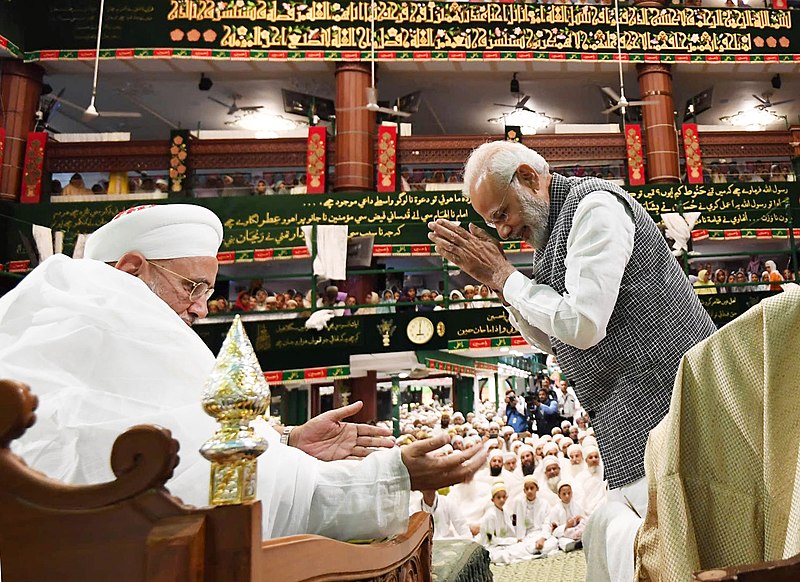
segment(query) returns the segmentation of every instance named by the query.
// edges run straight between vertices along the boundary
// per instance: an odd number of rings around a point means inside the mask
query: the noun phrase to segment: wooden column
[[[316,417],[321,413],[321,409],[320,390],[318,385],[312,384],[309,389],[310,407],[310,418]]]
[[[373,142],[375,127],[375,114],[366,109],[367,100],[366,91],[371,82],[369,64],[361,63],[339,62],[336,66],[336,126],[334,191],[370,191],[374,189]]]
[[[647,177],[649,183],[668,183],[680,181],[680,172],[677,136],[675,130],[675,120],[672,84],[671,65],[660,64],[637,64],[637,70],[641,96],[643,100],[656,103],[656,105],[642,107]]]
[[[43,69],[37,65],[24,63],[15,59],[0,59],[0,96],[3,106],[0,110],[0,125],[6,132],[4,155],[2,161],[2,174],[0,178],[0,200],[19,201],[27,135],[35,126],[35,117],[41,92]]]
[[[350,383],[351,389],[350,404],[358,400],[362,400],[364,404],[360,412],[347,420],[351,422],[373,422],[377,420],[377,373],[374,371],[368,371],[367,375],[363,377],[351,378]]]

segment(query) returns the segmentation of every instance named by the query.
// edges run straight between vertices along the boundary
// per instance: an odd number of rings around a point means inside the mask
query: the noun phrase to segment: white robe
[[[550,504],[543,500],[538,496],[533,502],[528,501],[525,495],[514,504],[514,514],[516,517],[516,522],[515,526],[517,539],[528,539],[535,542],[541,538],[545,538],[549,537],[550,533],[549,523],[547,519],[552,508]]]
[[[140,280],[98,261],[70,259],[56,254],[33,271],[13,290],[0,299],[0,377],[27,382],[40,401],[36,423],[13,447],[31,467],[57,480],[79,485],[113,480],[109,464],[112,443],[121,432],[136,424],[158,424],[168,428],[181,445],[179,464],[167,485],[172,493],[191,505],[208,505],[209,463],[198,454],[199,447],[215,432],[215,422],[201,410],[200,395],[215,358],[198,336]],[[258,460],[258,496],[263,506],[263,538],[312,533],[341,539],[378,538],[406,531],[410,481],[398,448],[374,453],[362,461],[321,462],[294,448],[279,445],[277,432],[266,429],[271,446]]]
[[[412,514],[420,511],[424,511],[432,515],[434,526],[434,540],[443,539],[472,539],[472,535],[468,526],[467,522],[462,515],[458,505],[453,503],[449,495],[441,495],[436,492],[433,506],[429,506],[425,503],[420,493],[418,501],[412,504]]]
[[[489,552],[491,561],[497,564],[509,564],[532,558],[532,554],[527,550],[524,543],[518,542],[510,514],[506,510],[501,510],[492,504],[483,517],[480,527],[479,541]]]
[[[561,500],[553,507],[552,507],[548,516],[548,522],[551,524],[555,523],[558,526],[552,530],[552,536],[556,538],[561,538],[566,537],[575,540],[580,540],[586,524],[586,515],[581,505],[573,499],[569,504],[565,504]],[[567,527],[567,521],[570,519],[581,515],[583,518],[578,525],[571,527]]]
[[[587,517],[593,514],[595,510],[606,502],[608,493],[607,482],[602,479],[602,474],[600,471],[594,476],[587,470],[580,473],[575,479],[573,483],[581,492],[580,500]]]

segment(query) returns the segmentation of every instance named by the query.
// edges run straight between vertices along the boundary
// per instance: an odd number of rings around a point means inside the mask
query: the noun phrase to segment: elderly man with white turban
[[[108,460],[114,439],[133,424],[154,423],[167,427],[181,444],[181,461],[167,487],[185,502],[198,505],[207,504],[209,466],[197,451],[214,432],[216,424],[200,408],[200,392],[216,358],[189,326],[205,316],[217,273],[217,253],[223,238],[222,222],[209,210],[197,205],[168,204],[137,207],[124,212],[89,236],[82,261],[57,254],[43,262],[13,290],[0,299],[0,376],[26,382],[39,397],[38,421],[17,443],[15,450],[34,468],[53,478],[75,484],[95,483],[114,479]],[[438,458],[428,454],[446,443],[446,436],[374,453],[364,460],[324,462],[279,442],[280,434],[267,426],[261,428],[271,443],[259,464],[258,495],[263,505],[263,537],[313,533],[346,539],[382,537],[406,530],[409,488],[433,489],[462,480],[483,464],[484,453],[480,447]],[[365,454],[369,446],[386,446],[381,429],[366,429],[339,422],[359,409],[358,405],[321,416],[284,437],[291,443],[325,460]],[[335,445],[342,437],[345,447]]]
[[[581,493],[581,502],[585,511],[587,516],[593,514],[596,509],[604,504],[607,500],[608,488],[607,483],[604,478],[602,463],[599,450],[596,445],[590,444],[582,448],[582,452],[585,459],[585,470],[574,477],[574,483]]]

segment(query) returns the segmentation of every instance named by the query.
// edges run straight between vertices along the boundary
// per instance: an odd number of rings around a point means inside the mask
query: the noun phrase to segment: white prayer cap
[[[584,446],[582,449],[584,456],[588,456],[592,453],[598,453],[599,455],[599,449],[597,446],[593,445],[587,445],[589,446]]]
[[[562,430],[570,427],[571,425],[570,421],[568,420],[564,420],[563,422],[562,420],[560,427],[561,425]]]
[[[520,447],[519,448],[518,452],[521,456],[523,453],[528,452],[532,454],[534,454],[535,451],[533,447],[527,444],[525,444]]]
[[[164,204],[135,207],[122,212],[91,234],[85,246],[84,258],[106,262],[116,261],[129,252],[139,252],[149,259],[169,259],[189,257],[215,257],[222,242],[223,230],[219,218],[211,211],[201,206],[188,204]]]
[[[489,455],[489,459],[490,461],[495,458],[500,457],[498,458],[503,458],[504,456],[503,452],[497,449],[493,449],[491,454]]]
[[[558,484],[557,492],[561,492],[560,491],[563,487],[568,486],[572,487],[571,481],[570,480],[565,478],[565,479],[560,480]]]
[[[544,445],[543,450],[544,455],[548,455],[548,451],[558,452],[559,449],[557,444],[552,442],[549,442]]]
[[[565,445],[570,446],[574,444],[574,441],[569,437],[565,437],[560,440],[559,444],[559,448],[563,449]]]
[[[533,446],[535,443],[537,439],[535,439],[531,437],[525,437],[524,442],[525,444]]]
[[[507,452],[503,454],[503,460],[504,462],[512,460],[516,460],[516,455],[512,452]]]
[[[583,440],[582,444],[584,447],[592,445],[597,446],[597,441],[592,435],[588,436]]]
[[[488,426],[489,430],[495,429],[499,430],[499,424],[496,422],[490,422]]]
[[[530,475],[526,475],[523,479],[523,484],[532,483],[536,485],[537,489],[539,488],[539,484],[536,478],[533,474],[528,474]]]
[[[513,439],[511,446],[511,450],[514,452],[518,452],[518,450],[522,445],[523,447],[523,443],[520,439],[515,439],[514,441]]]
[[[497,493],[501,491],[503,492],[507,492],[506,486],[504,482],[502,481],[497,481],[492,484],[491,494],[493,498]]]
[[[507,425],[502,428],[502,433],[505,434],[511,434],[514,432],[513,428]]]
[[[456,436],[451,437],[451,443],[456,442],[463,442],[463,438],[459,435],[454,435]]]
[[[549,466],[554,465],[559,465],[558,459],[556,457],[552,456],[547,456],[542,460],[542,465],[543,469],[545,469]]]
[[[576,444],[573,444],[568,447],[567,452],[567,456],[571,456],[573,452],[578,451],[582,451],[582,449],[580,445]]]
[[[555,434],[553,437],[553,442],[558,443],[564,438],[562,434]]]

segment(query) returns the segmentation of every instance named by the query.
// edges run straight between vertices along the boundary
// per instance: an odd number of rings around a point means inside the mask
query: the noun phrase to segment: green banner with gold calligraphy
[[[370,193],[347,193],[183,200],[208,207],[221,218],[225,231],[221,253],[232,256],[227,262],[242,262],[306,256],[302,226],[317,224],[348,225],[350,236],[374,236],[373,254],[380,256],[403,255],[431,255],[433,251],[429,244],[427,223],[437,218],[484,224],[459,191],[446,192]],[[627,188],[656,220],[665,212],[701,212],[696,228],[717,232],[737,230],[742,238],[758,238],[763,230],[787,232],[790,227],[799,229],[800,184],[794,182],[691,185],[649,185]],[[0,263],[28,258],[32,238],[30,234],[32,223],[64,232],[64,252],[71,255],[77,234],[89,234],[121,211],[138,203],[134,200],[121,202],[47,203],[32,205],[0,203],[0,213],[9,216],[5,230],[6,242],[0,253]],[[790,222],[790,210],[796,215]]]
[[[374,41],[370,30],[371,4],[360,0],[311,1],[221,0],[107,0],[101,57],[121,57],[367,60]],[[618,48],[614,7],[608,5],[376,1],[374,47],[380,59],[566,59],[591,55],[587,60],[612,60]],[[664,55],[663,60],[733,60],[737,54],[748,60],[764,60],[762,55],[792,55],[800,52],[800,26],[795,26],[796,12],[788,10],[686,7],[622,7],[620,14],[622,52],[643,61],[647,55]],[[88,0],[54,0],[31,12],[31,21],[26,23],[26,51],[28,59],[89,58],[94,45],[98,3]]]

